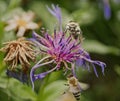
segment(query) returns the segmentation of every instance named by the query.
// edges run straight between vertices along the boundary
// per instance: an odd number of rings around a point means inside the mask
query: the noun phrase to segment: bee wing
[[[89,88],[89,84],[84,83],[80,82],[79,83],[79,84],[82,90],[87,90]]]
[[[72,93],[67,91],[68,92],[66,92],[57,99],[56,101],[76,101],[76,100]]]

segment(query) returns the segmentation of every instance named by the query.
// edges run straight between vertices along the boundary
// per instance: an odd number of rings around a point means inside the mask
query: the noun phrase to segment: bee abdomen
[[[77,93],[73,93],[73,94],[77,101],[81,100],[80,99],[80,92],[75,92]]]

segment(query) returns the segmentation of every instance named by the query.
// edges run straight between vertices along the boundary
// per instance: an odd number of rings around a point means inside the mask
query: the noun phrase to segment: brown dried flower
[[[21,64],[23,70],[25,70],[29,68],[30,64],[30,60],[34,61],[35,59],[35,50],[33,50],[33,47],[34,45],[31,41],[27,40],[23,37],[20,38],[16,40],[4,43],[2,43],[6,46],[2,48],[1,47],[0,51],[6,52],[6,57],[5,55],[4,61],[9,64],[9,69],[13,70],[13,69],[17,68],[18,64]]]

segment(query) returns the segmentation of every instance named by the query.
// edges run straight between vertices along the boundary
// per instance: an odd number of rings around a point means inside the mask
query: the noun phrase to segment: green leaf
[[[10,99],[14,99],[14,101],[29,101],[27,100],[32,101],[36,101],[36,95],[32,90],[30,86],[24,84],[13,78],[8,78],[5,74],[5,72],[3,72],[0,76],[0,87],[2,91],[1,93],[4,95],[2,96],[4,96],[8,95]]]
[[[55,81],[51,83],[45,87],[43,92],[42,96],[43,97],[39,96],[37,101],[39,101],[39,99],[42,101],[55,101],[55,99],[56,99],[61,95],[65,92],[63,91],[66,91],[66,86],[63,84],[66,84],[66,81],[60,80],[56,80],[58,81]],[[41,97],[43,99],[40,99]]]
[[[6,10],[7,6],[7,4],[2,0],[0,0],[0,19],[1,17]]]
[[[7,22],[5,21],[11,18],[17,14],[21,14],[23,11],[23,9],[19,7],[16,8],[11,10],[2,15],[1,19],[3,22]]]
[[[84,40],[83,45],[83,46],[87,51],[92,52],[103,54],[110,54],[108,53],[116,55],[120,55],[120,50],[118,48],[110,46],[107,46],[95,40]]]
[[[88,7],[84,9],[79,9],[75,11],[71,14],[71,17],[72,15],[75,20],[76,21],[81,25],[86,25],[90,24],[94,22],[97,16],[96,17],[97,13],[96,15],[96,10],[92,7]]]
[[[14,8],[20,5],[21,0],[10,0],[10,3],[8,7],[9,10]]]
[[[1,41],[3,37],[4,25],[4,24],[1,20],[0,22],[0,47],[1,45]]]

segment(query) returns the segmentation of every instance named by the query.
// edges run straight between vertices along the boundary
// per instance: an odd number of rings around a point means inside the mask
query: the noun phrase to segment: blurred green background
[[[83,35],[85,39],[82,46],[85,50],[89,52],[93,60],[99,60],[105,62],[107,66],[105,69],[105,75],[103,76],[101,72],[101,70],[98,66],[97,69],[99,74],[99,78],[96,77],[93,71],[89,72],[82,70],[77,71],[77,73],[79,80],[80,81],[84,82],[90,85],[89,89],[88,89],[82,93],[81,97],[81,101],[120,101],[120,1],[118,0],[108,0],[111,11],[111,15],[109,19],[106,19],[104,15],[104,10],[106,10],[102,7],[104,6],[103,0],[0,0],[0,47],[2,47],[2,42],[10,40],[15,39],[14,31],[6,32],[4,31],[5,21],[11,16],[17,12],[27,11],[31,10],[35,12],[36,16],[35,20],[39,22],[42,26],[46,27],[49,31],[49,32],[53,32],[56,23],[56,19],[50,15],[46,8],[46,5],[57,4],[61,7],[62,11],[63,22],[63,26],[66,26],[65,25],[68,21],[73,20],[79,23],[83,33]],[[64,88],[65,78],[62,71],[56,72],[53,73],[47,76],[44,80],[40,80],[39,82],[36,82],[36,85],[41,87],[40,88],[37,92],[37,94],[33,92],[30,85],[23,84],[20,82],[12,78],[8,78],[5,73],[7,67],[3,61],[4,55],[3,53],[0,53],[0,101],[53,101],[56,97],[64,92]]]

